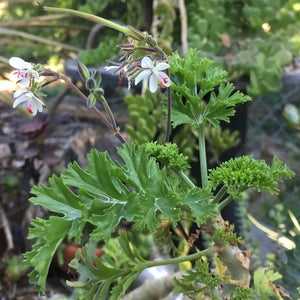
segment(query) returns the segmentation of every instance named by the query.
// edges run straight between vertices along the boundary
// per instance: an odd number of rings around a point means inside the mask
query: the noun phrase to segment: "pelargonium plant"
[[[226,79],[227,73],[214,65],[213,61],[200,57],[199,52],[190,49],[183,58],[177,51],[167,56],[153,37],[130,26],[123,26],[95,16],[73,10],[45,7],[46,11],[71,14],[104,24],[125,34],[129,43],[120,45],[122,56],[120,63],[107,67],[119,73],[121,82],[127,77],[130,86],[149,79],[149,90],[160,95],[166,123],[165,141],[162,145],[155,141],[139,145],[124,138],[101,88],[101,74],[96,71],[90,72],[80,61],[78,67],[88,92],[87,96],[64,75],[38,65],[33,65],[18,58],[10,58],[10,64],[16,69],[13,73],[15,81],[20,84],[20,90],[15,92],[15,106],[21,103],[25,104],[29,112],[34,115],[42,110],[45,104],[41,97],[40,89],[49,81],[60,80],[77,93],[100,118],[116,138],[123,143],[117,150],[121,160],[113,160],[108,153],[93,149],[88,155],[88,166],[84,170],[75,160],[58,176],[54,175],[50,178],[48,186],[41,184],[32,188],[30,201],[49,210],[50,217],[32,219],[28,239],[34,239],[32,250],[25,253],[25,264],[32,269],[29,277],[39,292],[44,293],[50,264],[55,253],[64,240],[84,241],[88,230],[88,242],[70,264],[80,274],[77,280],[66,283],[77,290],[77,298],[84,299],[161,299],[171,293],[183,294],[190,299],[268,299],[273,296],[283,300],[284,290],[271,282],[281,277],[279,273],[262,268],[254,272],[252,282],[250,273],[251,255],[248,244],[240,248],[244,240],[234,232],[234,226],[222,218],[220,210],[233,201],[244,201],[246,192],[250,188],[275,194],[279,192],[277,185],[285,178],[292,178],[293,172],[275,156],[271,165],[262,160],[256,160],[250,156],[232,158],[213,169],[208,169],[207,165],[204,129],[207,125],[219,127],[221,121],[228,122],[235,113],[235,105],[250,101],[250,97],[238,91]],[[201,185],[196,185],[189,174],[189,158],[180,153],[176,144],[170,142],[171,128],[190,125],[198,134],[199,164]],[[154,288],[146,288],[147,282],[137,290],[127,292],[141,272],[147,268],[166,265],[177,265],[179,270],[176,274],[166,277],[155,283]],[[137,238],[142,235],[152,237],[159,249],[164,249],[167,258],[152,260],[143,256],[142,247]],[[94,249],[100,243],[104,248],[104,255],[98,259],[94,254]],[[205,246],[199,246],[197,240],[201,234],[205,234]],[[98,102],[104,106],[106,114],[102,113],[97,107]]]

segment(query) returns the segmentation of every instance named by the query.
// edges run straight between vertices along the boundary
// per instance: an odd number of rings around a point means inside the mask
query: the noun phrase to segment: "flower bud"
[[[88,96],[88,97],[89,102],[88,100],[87,105],[89,108],[93,108],[95,105],[97,100],[96,99],[95,95],[92,93]]]
[[[100,88],[98,88],[94,90],[94,94],[97,98],[100,97],[100,99],[98,99],[99,101],[103,100],[101,99],[104,94],[104,90],[103,89],[99,87]]]
[[[98,70],[93,70],[91,77],[95,80],[96,84],[97,89],[99,86],[100,88],[101,80],[102,80],[100,71]]]
[[[87,90],[92,91],[96,89],[97,87],[97,83],[95,79],[91,77],[92,78],[88,78],[85,82],[85,86]]]
[[[87,81],[90,78],[90,74],[88,68],[80,61],[78,61],[78,69],[81,77],[83,81]]]

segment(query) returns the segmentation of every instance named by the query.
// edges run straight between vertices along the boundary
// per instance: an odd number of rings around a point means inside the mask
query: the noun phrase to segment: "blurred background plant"
[[[209,2],[202,0],[187,1],[187,10],[189,23],[188,34],[189,47],[195,47],[201,49],[204,55],[216,60],[227,69],[232,81],[245,80],[249,82],[246,87],[249,94],[255,96],[281,88],[280,79],[283,73],[283,67],[289,65],[295,57],[299,57],[299,29],[300,25],[299,18],[300,3],[296,0],[290,1],[279,0],[275,2],[271,0],[261,0],[241,1],[229,0],[223,1],[213,0]]]

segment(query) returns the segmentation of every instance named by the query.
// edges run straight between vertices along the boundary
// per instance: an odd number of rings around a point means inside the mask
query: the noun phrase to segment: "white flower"
[[[36,115],[37,111],[42,112],[44,103],[42,100],[37,97],[30,91],[24,88],[21,88],[14,93],[14,96],[15,100],[13,104],[13,108],[14,108],[21,103],[26,102],[26,107],[28,112],[33,115]]]
[[[20,84],[20,88],[24,88],[29,85],[31,77],[38,80],[39,78],[39,73],[35,70],[33,69],[33,65],[30,63],[26,62],[22,59],[18,57],[12,57],[9,59],[9,63],[13,68],[17,69],[11,73],[10,79],[15,82]]]
[[[170,85],[170,79],[166,73],[161,71],[168,69],[170,67],[169,64],[163,62],[159,63],[155,66],[154,67],[153,61],[147,56],[143,58],[141,62],[141,66],[144,70],[140,73],[138,75],[135,79],[135,85],[136,85],[142,80],[146,78],[150,77],[149,82],[149,88],[152,93],[153,93],[157,90],[158,84],[159,83],[161,88],[162,87],[169,87]]]

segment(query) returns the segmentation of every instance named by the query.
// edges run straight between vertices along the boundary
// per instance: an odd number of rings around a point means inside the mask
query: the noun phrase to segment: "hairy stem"
[[[167,89],[167,126],[166,130],[165,141],[163,142],[167,143],[169,141],[171,132],[171,118],[172,102],[172,98],[171,89],[169,86]],[[168,68],[166,72],[169,77],[170,77],[170,73]]]
[[[93,109],[97,115],[111,131],[113,131],[115,136],[123,143],[127,142],[126,141],[119,132],[120,131],[116,131],[114,127],[107,119],[104,115],[104,114],[99,111],[99,109],[94,106]],[[58,74],[61,79],[75,92],[76,92],[79,97],[82,98],[87,104],[89,101],[89,100],[84,93],[83,94],[72,81],[68,79],[68,77],[62,74]]]
[[[103,95],[101,98],[101,103],[102,103],[105,110],[109,118],[110,122],[112,126],[113,131],[115,135],[119,134],[119,132],[120,128],[118,127],[117,126],[114,116],[107,101]]]
[[[97,16],[79,11],[71,9],[63,8],[50,7],[44,6],[44,10],[51,12],[65,13],[68,14],[74,15],[79,17],[84,18],[97,23],[100,23],[108,27],[116,30],[127,35],[133,35],[133,32],[127,27],[116,23]]]

